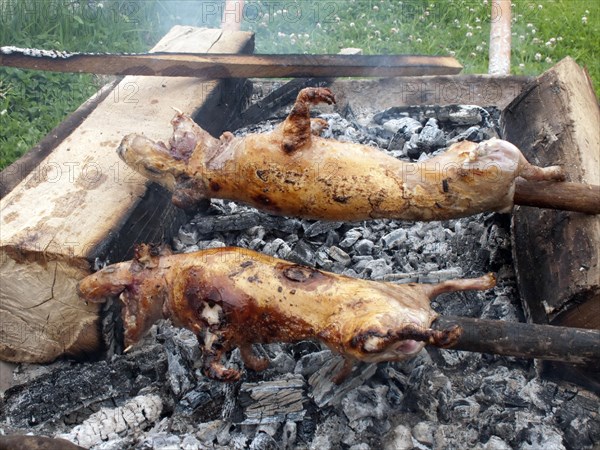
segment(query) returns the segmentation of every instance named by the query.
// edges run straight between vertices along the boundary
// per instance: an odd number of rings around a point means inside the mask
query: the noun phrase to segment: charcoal
[[[509,445],[503,440],[497,436],[491,436],[487,442],[483,444],[479,444],[474,448],[477,450],[511,450],[511,446]]]
[[[405,241],[407,237],[407,232],[403,229],[396,229],[387,234],[380,239],[383,244],[384,248],[393,248]]]
[[[354,248],[357,254],[360,255],[370,255],[372,252],[374,247],[374,243],[370,240],[366,239],[361,239],[361,240],[357,242]]]
[[[285,243],[283,240],[278,238],[273,241],[266,243],[262,249],[262,253],[264,253],[270,256],[276,256],[276,254],[281,246]]]
[[[331,378],[337,374],[342,367],[344,362],[340,356],[335,356],[327,361],[320,369],[311,376],[308,381],[310,386],[309,395],[319,407],[323,407],[327,405],[338,405],[345,394],[360,385],[366,380],[372,377],[377,369],[375,364],[358,364],[354,367],[352,372],[339,386],[334,384]]]
[[[288,260],[302,264],[309,265],[313,265],[316,259],[316,255],[310,244],[303,240],[299,240],[297,244],[294,247],[292,251],[288,256]]]
[[[410,159],[418,159],[422,153],[422,149],[419,145],[419,134],[413,134],[408,141],[405,142],[403,149],[403,153],[407,155]]]
[[[434,440],[433,436],[437,425],[433,422],[429,421],[423,421],[416,424],[412,429],[412,435],[419,443],[430,446],[433,444]]]
[[[342,264],[344,267],[350,264],[351,258],[347,253],[338,247],[332,245],[327,251],[330,258]]]
[[[180,445],[181,445],[182,450],[196,450],[200,449],[201,444],[200,441],[193,435],[189,434],[184,437],[183,438]]]
[[[316,263],[317,267],[327,271],[331,270],[331,269],[333,265],[333,261],[328,257],[328,253],[325,249],[321,249],[316,252]]]
[[[258,432],[256,436],[251,443],[249,447],[250,450],[278,450],[279,447],[275,439],[266,433],[262,432]]]
[[[412,134],[419,133],[423,128],[422,124],[417,120],[410,117],[404,117],[399,119],[391,119],[383,123],[383,128],[395,134],[399,132],[404,135],[405,139],[409,139]]]
[[[339,246],[343,248],[348,248],[353,246],[362,236],[362,234],[360,230],[353,228],[349,230],[344,234],[344,238],[339,244]]]
[[[409,427],[405,425],[397,425],[394,429],[390,434],[391,434],[390,440],[385,444],[384,450],[409,450],[414,448],[413,441]]]
[[[444,132],[440,130],[436,119],[430,118],[421,131],[418,136],[417,145],[422,151],[429,153],[439,148],[444,147],[446,142]]]
[[[391,155],[397,158],[404,156],[404,151],[403,151],[405,143],[406,143],[406,139],[403,133],[399,131],[390,139],[387,148]],[[381,147],[386,147],[383,145],[381,145]]]
[[[381,420],[388,416],[390,407],[387,401],[387,394],[388,388],[385,386],[379,386],[376,388],[365,386],[361,386],[349,392],[342,400],[342,409],[350,422],[366,417],[372,417]]]
[[[285,422],[289,420],[297,421],[302,420],[305,413],[303,403],[306,399],[304,393],[304,379],[301,375],[287,374],[271,381],[259,383],[242,383],[239,394],[239,402],[243,410],[244,416],[243,424],[255,424],[279,422]]]
[[[381,280],[386,275],[390,273],[392,269],[391,268],[384,259],[374,259],[376,260],[370,261],[366,264],[365,269],[367,276],[374,280]]]
[[[472,105],[462,105],[453,110],[448,113],[448,119],[452,124],[459,125],[476,125],[482,122],[482,110],[485,115],[489,115],[481,107]]]
[[[344,223],[340,222],[314,221],[316,222],[304,224],[304,236],[308,238],[320,235],[336,229],[340,227]]]
[[[284,450],[291,450],[294,446],[297,439],[297,427],[296,422],[288,421],[283,427],[282,433],[281,444],[281,448]]]

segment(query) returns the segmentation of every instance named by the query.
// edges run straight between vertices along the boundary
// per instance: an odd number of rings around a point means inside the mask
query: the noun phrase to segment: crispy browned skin
[[[122,311],[126,346],[135,343],[155,321],[161,318],[170,318],[175,325],[187,328],[197,335],[204,358],[203,370],[208,377],[225,381],[234,381],[240,378],[240,372],[223,366],[221,360],[224,353],[238,347],[245,364],[254,370],[264,370],[268,365],[268,360],[256,357],[251,350],[254,343],[292,342],[308,339],[318,339],[346,358],[347,363],[340,379],[349,371],[356,360],[372,362],[401,360],[416,355],[426,343],[442,347],[452,345],[460,335],[459,327],[438,331],[429,328],[437,314],[430,308],[430,300],[442,292],[488,289],[496,284],[492,274],[477,279],[455,280],[433,285],[413,284],[399,285],[351,278],[306,267],[241,248],[222,248],[169,256],[150,256],[146,246],[136,259],[112,265],[82,280],[78,287],[80,296],[87,301],[102,301],[111,296],[119,296],[123,304]]]
[[[227,132],[217,140],[180,112],[173,120],[174,133],[168,147],[139,135],[127,135],[117,150],[122,159],[137,171],[173,191],[174,204],[189,209],[205,198],[219,198],[239,201],[274,214],[326,220],[354,221],[378,218],[391,218],[409,220],[439,220],[462,217],[485,211],[508,211],[513,205],[515,179],[519,176],[533,180],[564,179],[559,167],[540,168],[529,164],[518,149],[508,142],[494,139],[478,144],[465,141],[453,145],[444,154],[421,163],[403,162],[375,148],[322,138],[311,133],[310,104],[334,102],[333,94],[326,88],[308,88],[301,91],[288,118],[272,132],[236,137]],[[326,125],[322,119],[313,119],[312,128],[315,134]]]

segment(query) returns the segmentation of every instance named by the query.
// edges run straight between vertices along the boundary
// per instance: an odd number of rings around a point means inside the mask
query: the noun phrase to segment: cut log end
[[[50,362],[62,355],[78,356],[101,347],[102,340],[98,323],[98,305],[86,304],[77,296],[75,288],[77,281],[88,273],[82,267],[81,261],[61,258],[53,259],[40,259],[40,255],[23,254],[5,246],[0,251],[0,310],[2,314],[2,320],[0,324],[0,356],[3,360],[15,362]]]

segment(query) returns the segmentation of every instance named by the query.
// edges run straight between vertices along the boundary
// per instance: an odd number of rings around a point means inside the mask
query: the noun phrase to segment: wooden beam
[[[169,239],[186,217],[171,204],[171,195],[130,170],[118,157],[115,150],[124,135],[144,129],[150,138],[169,140],[170,130],[164,126],[173,116],[171,105],[197,116],[206,104],[211,114],[199,114],[202,125],[216,132],[222,131],[212,119],[219,109],[235,112],[226,102],[214,103],[224,85],[219,81],[202,82],[195,78],[125,77],[101,103],[20,183],[0,201],[0,359],[17,362],[47,362],[65,354],[77,355],[101,349],[99,311],[96,305],[85,305],[77,296],[75,286],[78,280],[91,272],[95,264],[108,261],[115,262],[131,256],[134,243]],[[236,52],[253,50],[253,36],[249,33],[176,26],[154,47],[156,51]]]
[[[463,66],[452,56],[396,55],[250,55],[171,53],[127,54],[100,54],[68,53],[45,50],[2,47],[0,51],[0,65],[22,68],[63,72],[89,73],[113,75],[137,75],[171,77],[195,77],[207,79],[264,77],[268,78],[291,77],[385,77],[431,75],[448,75],[460,73]]]

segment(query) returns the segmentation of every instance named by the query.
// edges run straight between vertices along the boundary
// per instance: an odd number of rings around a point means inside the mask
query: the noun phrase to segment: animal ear
[[[175,185],[172,198],[173,205],[185,210],[192,210],[196,209],[203,204],[206,199],[204,186],[199,182],[188,177],[179,177]]]

